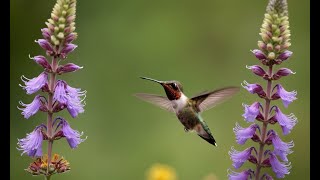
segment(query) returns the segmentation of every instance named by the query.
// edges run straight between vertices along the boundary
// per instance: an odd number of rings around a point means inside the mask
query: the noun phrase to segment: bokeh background
[[[258,35],[267,2],[266,0],[223,1],[215,0],[167,0],[161,1],[133,0],[123,0],[89,1],[79,0],[77,4],[76,30],[80,37],[74,42],[80,46],[66,59],[85,67],[80,71],[61,76],[74,87],[80,87],[88,91],[86,101],[85,113],[80,115],[75,119],[65,112],[59,114],[69,120],[72,127],[84,132],[88,139],[75,150],[71,150],[64,139],[54,143],[54,152],[61,154],[71,163],[72,170],[53,179],[97,179],[120,180],[132,179],[137,180],[145,179],[148,169],[158,162],[172,167],[180,180],[227,179],[227,170],[232,163],[227,154],[232,145],[239,150],[245,149],[235,143],[235,138],[232,130],[236,122],[247,127],[242,117],[243,109],[241,103],[249,104],[257,100],[257,96],[250,94],[243,89],[232,99],[202,114],[212,131],[219,146],[215,147],[207,143],[194,134],[184,132],[183,128],[174,115],[134,97],[132,93],[143,92],[165,95],[163,90],[159,85],[137,78],[142,75],[162,80],[178,80],[184,85],[185,93],[190,96],[201,91],[232,85],[239,85],[243,81],[265,83],[263,80],[253,75],[245,66],[259,63],[249,50],[257,48]],[[45,121],[46,117],[44,113],[39,113],[28,120],[23,119],[17,107],[19,99],[28,104],[34,96],[28,96],[19,86],[21,74],[30,78],[38,75],[42,69],[27,57],[45,53],[33,40],[41,38],[41,28],[45,27],[44,23],[50,16],[55,0],[10,0],[10,163],[10,179],[43,179],[43,177],[33,177],[23,170],[33,160],[16,150],[17,138],[22,138],[37,125]],[[284,141],[294,140],[294,153],[288,156],[292,164],[291,173],[284,179],[310,179],[310,73],[310,24],[310,1],[289,0],[289,8],[290,26],[292,37],[290,50],[294,52],[292,58],[283,65],[294,70],[296,74],[279,80],[286,89],[298,91],[298,100],[291,104],[288,109],[282,108],[287,115],[293,111],[300,121],[290,135],[283,137]],[[253,167],[248,162],[244,167]],[[281,101],[274,102],[282,107]]]

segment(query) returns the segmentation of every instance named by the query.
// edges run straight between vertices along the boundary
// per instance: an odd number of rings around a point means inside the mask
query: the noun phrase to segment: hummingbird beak
[[[164,82],[162,81],[156,80],[151,78],[145,77],[139,77],[142,79],[153,81],[158,83],[162,85]]]

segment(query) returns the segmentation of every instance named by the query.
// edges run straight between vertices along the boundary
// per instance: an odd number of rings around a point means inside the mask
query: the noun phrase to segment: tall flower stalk
[[[28,119],[40,111],[47,113],[47,118],[46,125],[42,124],[38,126],[24,138],[18,140],[18,150],[22,150],[22,154],[37,158],[26,170],[33,175],[43,175],[49,180],[53,174],[66,172],[70,170],[69,162],[59,155],[53,153],[53,145],[54,141],[65,138],[72,149],[76,147],[86,139],[81,139],[82,133],[71,128],[67,120],[54,114],[67,109],[73,119],[80,113],[84,112],[84,100],[86,92],[78,88],[74,88],[68,85],[66,81],[59,79],[61,75],[81,69],[82,67],[72,63],[59,64],[65,61],[68,55],[78,46],[72,43],[77,37],[77,33],[75,32],[76,0],[57,0],[51,14],[51,18],[45,23],[48,27],[41,29],[43,38],[35,41],[39,46],[45,50],[46,56],[39,55],[34,57],[30,57],[32,60],[43,68],[43,72],[35,78],[29,79],[24,76],[21,79],[25,85],[20,85],[29,95],[36,93],[41,90],[44,95],[38,94],[30,104],[19,102],[22,107],[18,107],[22,112],[23,117]],[[42,150],[42,141],[48,140],[47,154],[43,155]],[[47,58],[52,60],[49,62]]]
[[[293,153],[291,149],[294,145],[293,141],[289,142],[284,142],[280,139],[280,135],[274,130],[269,127],[278,124],[282,129],[282,135],[288,135],[297,123],[297,119],[292,113],[288,115],[284,114],[278,106],[272,105],[273,100],[281,99],[285,108],[296,99],[296,91],[287,92],[283,86],[276,81],[283,77],[295,73],[287,68],[278,68],[276,71],[275,67],[288,59],[293,54],[288,49],[290,45],[290,34],[288,16],[287,0],[269,0],[260,33],[262,41],[258,41],[258,49],[251,51],[263,66],[258,65],[246,66],[256,75],[262,77],[266,82],[265,87],[256,83],[251,84],[245,81],[242,86],[252,94],[256,94],[261,98],[262,102],[255,102],[250,105],[243,104],[244,112],[243,116],[246,122],[252,123],[249,127],[245,128],[237,124],[233,130],[236,136],[237,143],[243,145],[249,138],[260,145],[253,147],[249,147],[242,151],[238,151],[233,148],[229,153],[235,169],[239,169],[246,161],[253,163],[255,168],[245,170],[241,172],[236,172],[229,170],[228,178],[231,180],[241,179],[270,180],[274,178],[270,175],[262,172],[262,169],[271,167],[277,178],[283,178],[290,173],[291,166],[286,155]]]

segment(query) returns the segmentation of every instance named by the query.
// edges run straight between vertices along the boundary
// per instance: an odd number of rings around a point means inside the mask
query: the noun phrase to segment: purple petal
[[[275,112],[276,112],[275,116],[274,116],[276,120],[277,120],[281,127],[284,135],[285,135],[289,134],[298,121],[294,114],[292,113],[288,115],[283,114],[279,108],[275,106]]]
[[[253,172],[251,169],[250,169],[240,172],[235,172],[229,169],[228,170],[228,179],[231,180],[246,180],[250,178],[251,180]]]
[[[283,142],[280,138],[275,131],[271,130],[273,131],[272,133],[271,140],[272,138],[272,143],[274,147],[274,149],[273,153],[279,156],[282,160],[288,162],[287,155],[292,153],[293,151],[289,149],[295,146],[294,145],[293,141],[291,141],[287,143]]]
[[[272,76],[273,80],[277,80],[284,76],[287,76],[291,74],[295,74],[296,73],[287,68],[281,68]]]
[[[80,143],[86,140],[87,139],[83,139],[79,138],[83,135],[83,132],[79,133],[79,131],[75,130],[72,129],[67,121],[63,119],[62,122],[62,130],[63,134],[66,138],[68,142],[70,147],[73,149],[77,147]]]
[[[285,174],[289,174],[290,173],[289,171],[291,168],[290,163],[283,163],[279,162],[279,161],[275,154],[271,152],[269,154],[270,157],[269,158],[272,169],[276,174],[276,177],[279,178],[284,178]]]
[[[69,44],[70,43],[74,40],[75,40],[77,36],[76,35],[75,33],[70,33],[65,39],[65,43]]]
[[[68,100],[67,94],[66,91],[66,82],[62,80],[58,80],[56,84],[55,90],[54,93],[53,99],[61,103],[62,104],[66,104]]]
[[[277,84],[276,87],[277,87],[277,91],[276,93],[282,100],[285,107],[289,107],[287,106],[292,102],[297,99],[296,97],[297,93],[298,92],[294,91],[289,92],[284,89],[280,84]]]
[[[273,180],[272,176],[271,176],[266,173],[262,175],[264,176],[261,177],[261,180]]]
[[[257,65],[252,65],[254,66],[246,66],[247,69],[249,69],[255,74],[262,77],[267,74],[266,73],[265,71],[261,66]]]
[[[79,113],[83,113],[84,112],[84,108],[82,108],[86,105],[81,103],[83,102],[79,99],[80,98],[68,96],[67,110],[74,119]]]
[[[36,41],[34,42],[37,42],[44,50],[53,52],[53,50],[52,46],[47,40],[43,39],[39,39]]]
[[[259,111],[260,103],[258,102],[257,102],[253,103],[253,104],[249,106],[250,105],[243,104],[244,109],[245,107],[245,112],[242,116],[244,117],[247,122],[254,122],[254,121],[259,114],[260,114],[260,109]]]
[[[51,33],[49,29],[48,28],[45,28],[41,29],[43,37],[48,40],[51,38]]]
[[[253,52],[252,53],[256,56],[257,59],[262,60],[266,59],[266,56],[261,50],[255,49],[251,51]]]
[[[20,105],[26,107],[24,108],[20,108],[18,107],[19,110],[22,110],[21,114],[27,119],[37,113],[40,108],[42,105],[42,103],[40,99],[40,95],[36,95],[38,96],[35,96],[34,100],[29,104],[24,104],[21,100],[19,103]]]
[[[242,127],[237,123],[236,122],[236,126],[237,127],[233,128],[233,130],[236,136],[236,140],[238,144],[243,145],[247,140],[248,139],[252,138],[255,133],[257,128],[259,128],[260,127],[256,124],[251,124],[248,128],[244,128]]]
[[[44,68],[50,70],[52,69],[51,66],[47,60],[44,56],[38,55],[40,56],[36,56],[32,58],[30,59],[32,59],[38,64]]]
[[[262,87],[260,86],[262,85],[256,84],[250,84],[245,81],[244,81],[242,85],[241,83],[242,87],[243,87],[247,90],[252,94],[258,93],[256,94],[260,95],[265,95],[265,94]]]
[[[84,68],[82,67],[81,67],[75,64],[71,63],[68,63],[62,66],[59,66],[57,69],[57,73],[61,74],[64,73],[73,72],[77,70]]]
[[[69,43],[70,44],[65,45],[65,46],[61,51],[61,53],[66,55],[73,51],[77,46],[77,45]]]
[[[279,59],[283,61],[287,60],[293,53],[290,51],[287,50],[285,51],[277,57]]]
[[[25,84],[25,86],[19,84],[21,87],[27,91],[27,94],[32,94],[36,92],[42,88],[46,84],[48,80],[48,76],[46,72],[42,72],[39,76],[32,79],[29,79],[24,76],[21,77],[21,79]]]
[[[43,135],[41,131],[41,126],[39,126],[35,128],[34,131],[28,134],[27,134],[26,138],[20,139],[18,139],[18,144],[19,148],[16,148],[22,152],[21,156],[22,155],[26,153],[28,156],[33,157],[37,157],[42,156],[42,147]]]
[[[248,148],[241,152],[236,150],[232,147],[231,146],[231,151],[228,152],[230,153],[227,153],[231,156],[230,157],[233,162],[233,167],[237,169],[241,167],[244,163],[244,162],[248,160],[251,154],[251,151],[255,148],[253,147]]]

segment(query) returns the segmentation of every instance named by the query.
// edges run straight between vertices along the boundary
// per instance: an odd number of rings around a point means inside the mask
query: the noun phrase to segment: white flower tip
[[[32,58],[30,54],[28,55],[29,59],[34,59],[33,56]]]

